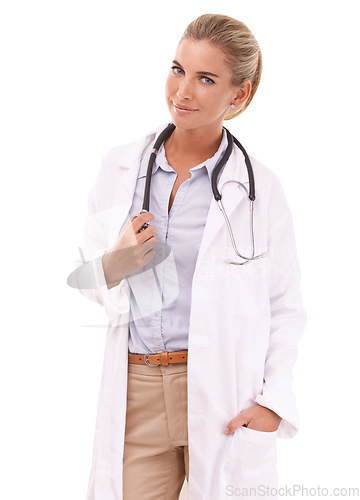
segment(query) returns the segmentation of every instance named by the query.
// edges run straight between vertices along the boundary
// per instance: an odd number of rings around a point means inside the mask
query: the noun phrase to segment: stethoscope
[[[268,252],[265,252],[255,255],[254,222],[255,183],[253,170],[250,159],[246,151],[239,141],[226,129],[228,145],[223,157],[218,162],[213,170],[211,180],[213,195],[225,219],[230,236],[233,248],[235,252],[245,262],[238,262],[227,260],[225,262],[230,264],[239,265],[243,265],[266,256]],[[249,183],[249,188],[248,197],[250,204],[250,230],[251,252],[251,256],[245,256],[240,253],[237,248],[230,222],[222,202],[222,196],[217,187],[217,180],[222,169],[230,157],[234,143],[240,148],[245,158],[245,163],[247,168]],[[175,125],[171,123],[159,135],[153,147],[148,164],[145,184],[142,210],[139,213],[149,212],[150,190],[153,166],[158,152],[162,144],[168,139],[175,129]],[[146,223],[142,229],[144,229],[150,224]],[[240,182],[239,184],[246,189]],[[238,181],[229,181],[233,183]]]

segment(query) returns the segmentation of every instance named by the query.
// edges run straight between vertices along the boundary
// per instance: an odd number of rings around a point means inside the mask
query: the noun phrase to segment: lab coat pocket
[[[240,490],[252,488],[254,489],[252,493],[255,498],[267,498],[266,493],[269,489],[277,487],[277,482],[276,459],[277,455],[276,446],[276,439],[277,431],[271,432],[258,431],[244,427],[240,427],[234,432],[230,448],[225,467],[228,488],[240,488]]]

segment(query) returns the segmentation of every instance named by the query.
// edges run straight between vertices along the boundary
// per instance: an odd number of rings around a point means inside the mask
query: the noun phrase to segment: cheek
[[[165,88],[166,96],[169,97],[169,96],[174,95],[173,94],[175,90],[174,79],[169,75],[166,81]]]
[[[226,106],[227,108],[227,103],[228,101],[222,92],[216,92],[209,95],[208,93],[206,103],[207,101],[207,107],[209,111],[216,112],[220,110],[221,112]]]

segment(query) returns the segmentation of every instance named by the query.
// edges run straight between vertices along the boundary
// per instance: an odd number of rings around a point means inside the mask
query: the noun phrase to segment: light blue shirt
[[[224,154],[227,146],[226,130],[223,130],[223,137],[219,148],[213,157],[190,169],[191,177],[183,182],[178,189],[169,214],[168,211],[169,199],[177,174],[167,162],[164,145],[160,147],[153,169],[150,193],[150,212],[156,217],[149,223],[156,228],[156,238],[161,244],[154,246],[157,253],[153,260],[161,260],[161,254],[164,250],[163,244],[170,246],[175,261],[179,291],[177,297],[169,304],[163,303],[159,309],[149,315],[135,319],[129,323],[129,352],[142,354],[149,353],[159,353],[164,350],[175,351],[188,349],[188,336],[193,275],[209,208],[213,195],[211,187],[211,174],[216,164]],[[153,145],[151,144],[144,153],[141,163],[132,204],[128,215],[136,214],[141,210],[148,162]],[[163,290],[166,285],[165,275],[159,272],[153,285]],[[132,293],[130,299],[130,309],[135,311],[136,304]],[[154,289],[153,293],[159,296],[159,292]]]

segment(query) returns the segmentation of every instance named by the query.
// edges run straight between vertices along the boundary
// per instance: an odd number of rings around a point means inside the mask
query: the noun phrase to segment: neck
[[[174,155],[180,154],[184,158],[192,159],[190,158],[205,160],[213,156],[219,148],[222,138],[222,125],[220,127],[212,130],[196,129],[186,129],[176,128],[170,137],[166,142],[165,148],[167,153]]]

